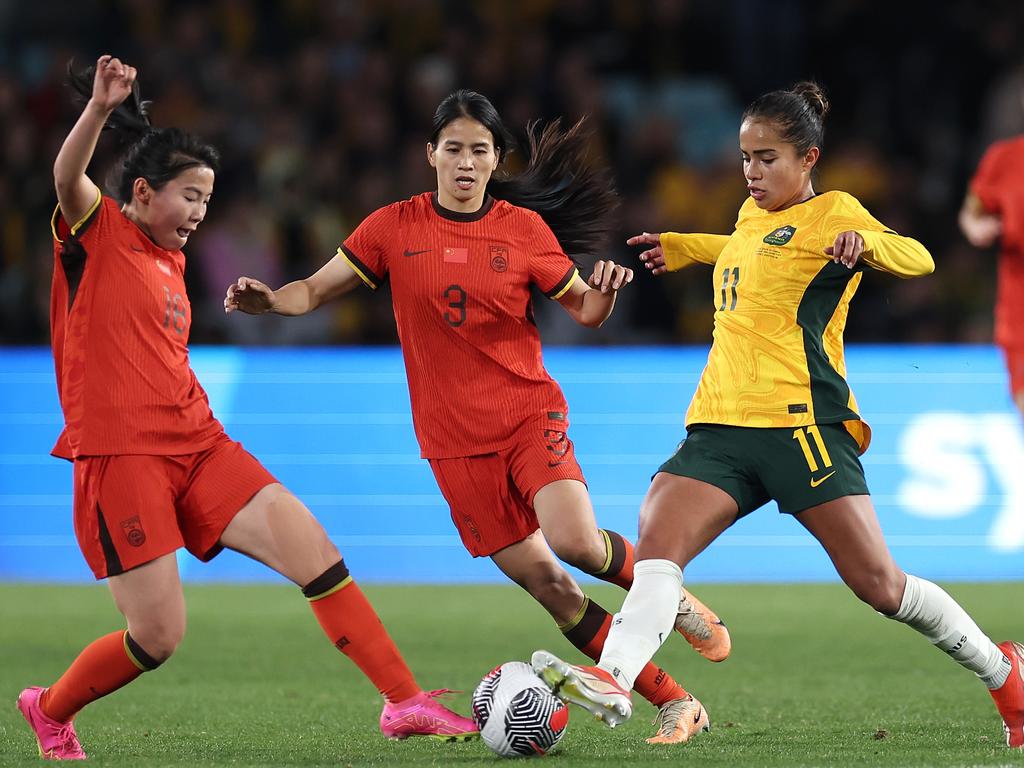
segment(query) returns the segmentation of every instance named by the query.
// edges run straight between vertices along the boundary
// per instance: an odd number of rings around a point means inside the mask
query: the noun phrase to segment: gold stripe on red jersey
[[[376,290],[383,281],[376,275],[353,253],[343,245],[338,249],[338,253],[349,265],[356,273],[359,278],[372,290]]]
[[[549,291],[545,295],[549,298],[555,300],[559,299],[569,290],[578,274],[578,270],[574,265],[558,283]]]
[[[97,198],[86,213],[82,216],[80,220],[70,227],[69,234],[73,237],[75,236],[90,223],[91,218],[96,214],[102,201],[102,192],[96,187]],[[59,244],[64,242],[58,235],[59,221],[62,221],[60,207],[59,203],[55,208],[51,218],[51,230],[54,238]]]

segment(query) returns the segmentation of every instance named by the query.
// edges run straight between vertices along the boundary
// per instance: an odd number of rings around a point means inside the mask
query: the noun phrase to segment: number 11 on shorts
[[[811,473],[817,472],[820,468],[811,446],[811,441],[813,440],[823,468],[828,468],[833,465],[817,425],[812,425],[804,428],[797,428],[793,433],[793,437],[799,444]]]

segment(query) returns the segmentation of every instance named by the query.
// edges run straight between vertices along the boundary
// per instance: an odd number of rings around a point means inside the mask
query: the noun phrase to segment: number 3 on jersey
[[[462,287],[456,284],[451,284],[445,291],[444,298],[448,303],[448,309],[444,313],[444,318],[451,326],[456,327],[460,326],[466,320],[466,313],[467,293]]]

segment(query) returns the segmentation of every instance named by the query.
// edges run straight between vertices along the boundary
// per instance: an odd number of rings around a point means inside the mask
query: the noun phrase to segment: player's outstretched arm
[[[224,303],[225,312],[230,313],[237,310],[250,314],[260,314],[271,312],[282,315],[294,316],[308,313],[321,305],[350,291],[363,281],[339,253],[310,277],[289,283],[275,291],[260,281],[247,277],[241,277],[228,287]]]
[[[97,185],[86,176],[86,170],[95,150],[99,135],[110,114],[130,95],[138,71],[110,55],[103,55],[97,60],[92,95],[78,120],[65,140],[54,163],[54,178],[57,197],[65,221],[73,224],[81,220],[95,203],[98,195]]]
[[[612,314],[618,290],[633,280],[633,270],[608,260],[598,260],[595,265],[593,272],[585,284],[581,279],[575,279],[567,292],[558,301],[576,322],[586,327],[597,328]]]
[[[1002,235],[1002,221],[1000,217],[986,211],[980,199],[975,194],[968,194],[965,199],[959,212],[958,221],[961,231],[969,242],[974,246],[980,248],[990,247]]]

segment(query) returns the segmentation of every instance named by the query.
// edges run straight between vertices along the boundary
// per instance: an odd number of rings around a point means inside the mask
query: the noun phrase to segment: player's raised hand
[[[93,87],[92,100],[98,107],[108,112],[112,111],[127,99],[131,92],[137,73],[136,68],[127,65],[111,55],[103,55],[97,60]]]
[[[237,309],[249,314],[262,314],[271,310],[274,305],[274,291],[260,281],[247,277],[240,277],[235,283],[228,287],[224,303],[225,312],[230,313]]]
[[[627,245],[634,246],[653,246],[639,254],[639,259],[652,274],[657,275],[662,274],[668,271],[665,262],[664,252],[660,244],[660,233],[649,233],[645,232],[627,239]]]
[[[855,231],[846,231],[838,234],[833,245],[825,248],[825,253],[833,257],[834,263],[840,263],[850,269],[854,267],[864,250],[865,245],[863,237]]]
[[[598,289],[604,294],[618,290],[633,280],[633,270],[617,264],[610,260],[598,260],[595,265],[593,273],[588,280],[588,284],[593,288]]]

